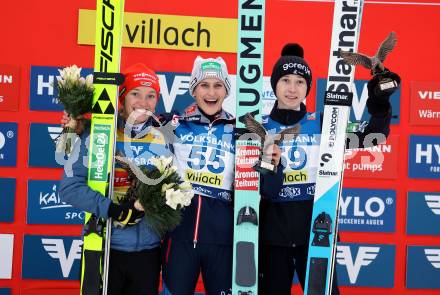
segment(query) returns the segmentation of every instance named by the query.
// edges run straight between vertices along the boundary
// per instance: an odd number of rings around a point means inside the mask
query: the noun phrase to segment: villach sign
[[[123,47],[149,48],[200,51],[237,53],[237,19],[205,17],[199,17],[155,14],[134,13],[124,12]],[[95,31],[89,29],[95,25],[95,10],[79,9],[78,34],[78,44],[89,45],[93,45],[95,41]],[[253,25],[258,26],[258,21]]]

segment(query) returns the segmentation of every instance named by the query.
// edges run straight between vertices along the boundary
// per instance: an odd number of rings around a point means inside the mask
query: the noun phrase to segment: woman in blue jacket
[[[71,155],[79,155],[71,170],[65,169],[60,189],[60,199],[65,202],[85,211],[92,213],[101,218],[112,218],[113,222],[111,233],[109,270],[108,277],[108,295],[137,294],[158,294],[161,261],[160,238],[143,218],[144,213],[135,209],[133,202],[120,202],[129,188],[128,172],[116,164],[114,183],[114,193],[111,199],[92,189],[87,185],[87,170],[88,139],[91,131],[87,129],[80,135],[80,139]],[[162,155],[167,152],[164,139],[158,131],[152,127],[152,119],[149,114],[155,110],[159,97],[160,86],[157,75],[150,69],[142,64],[136,64],[124,70],[125,82],[120,87],[120,93],[119,100],[122,106],[118,118],[116,150],[123,153],[130,160],[141,165],[148,164],[151,157]]]

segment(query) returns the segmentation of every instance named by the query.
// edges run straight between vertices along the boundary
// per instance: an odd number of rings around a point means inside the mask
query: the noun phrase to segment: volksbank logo
[[[408,192],[407,211],[407,234],[440,235],[440,227],[437,225],[440,224],[440,193],[428,192]]]
[[[68,278],[72,267],[75,260],[81,260],[81,246],[83,242],[80,240],[73,240],[73,241],[69,250],[67,254],[66,251],[63,239],[52,239],[44,238],[40,240],[48,254],[51,258],[59,260],[60,265],[62,272],[63,278]]]
[[[351,284],[355,284],[361,268],[363,266],[368,266],[377,256],[380,250],[380,247],[362,247],[364,246],[359,247],[357,255],[354,258],[354,262],[352,255],[351,250],[349,246],[337,246],[337,253],[336,258],[338,263],[347,267],[349,278]]]
[[[413,178],[417,178],[440,179],[440,137],[436,136],[410,136],[409,161],[409,177]]]
[[[29,153],[29,167],[51,167],[53,168],[62,167],[57,161],[55,150],[56,146],[56,142],[59,135],[62,129],[59,125],[53,124],[31,123],[30,130]]]
[[[396,207],[395,203],[396,197],[396,192],[392,190],[351,189],[344,187],[339,204],[340,208],[339,223],[340,230],[345,231],[392,232],[395,230],[395,213]]]
[[[61,134],[63,130],[63,128],[61,127],[52,126],[48,126],[48,132],[50,136],[50,137],[56,145]]]
[[[440,249],[426,249],[424,250],[426,257],[431,264],[434,268],[440,269]]]
[[[440,247],[434,246],[407,246],[407,261],[406,284],[407,288],[440,289],[440,280],[438,279],[440,276]]]
[[[440,195],[425,195],[425,199],[427,203],[428,206],[434,214],[439,215],[440,215]]]
[[[22,273],[22,277],[26,279],[64,280],[77,280],[79,275],[80,266],[81,250],[82,241],[79,237],[57,236],[49,236],[25,235],[23,248]]]
[[[337,249],[336,256],[338,279],[338,283],[343,286],[360,286],[383,287],[392,287],[394,280],[394,266],[395,246],[391,245],[345,244],[338,244]]]

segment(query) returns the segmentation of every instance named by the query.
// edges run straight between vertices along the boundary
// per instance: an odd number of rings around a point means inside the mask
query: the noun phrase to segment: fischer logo
[[[102,23],[101,47],[99,61],[100,59],[100,64],[99,68],[101,72],[108,72],[108,67],[109,63],[113,62],[113,47],[114,37],[113,32],[114,28],[115,20],[114,6],[108,1],[104,1],[103,4],[104,4],[102,14],[101,25]],[[111,10],[110,12],[106,12],[107,9]]]
[[[351,250],[349,246],[339,245],[341,246],[337,246],[337,251],[336,258],[338,263],[342,265],[346,265],[350,283],[355,284],[362,266],[368,266],[377,256],[380,250],[380,247],[376,247],[360,246],[357,254],[353,262]]]
[[[68,254],[66,256],[66,253],[63,239],[54,239],[42,238],[41,241],[44,248],[48,254],[51,258],[59,260],[63,276],[65,278],[69,277],[69,274],[72,267],[75,259],[81,259],[81,246],[83,242],[80,240],[73,240],[73,241]]]
[[[439,215],[440,215],[440,195],[425,195],[425,199],[427,203],[428,206],[434,214]]]
[[[424,249],[424,252],[428,261],[429,261],[434,268],[440,269],[440,249]]]

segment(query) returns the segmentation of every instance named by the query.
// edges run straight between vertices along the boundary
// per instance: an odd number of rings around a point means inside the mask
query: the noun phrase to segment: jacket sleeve
[[[392,116],[391,106],[390,104],[388,111],[384,114],[372,114],[369,121],[367,126],[362,130],[352,133],[348,133],[347,137],[346,146],[347,149],[354,148],[364,148],[368,147],[375,146],[385,141],[388,136],[390,132],[390,124]]]
[[[284,176],[283,172],[284,168],[281,163],[278,166],[277,171],[276,173],[272,173],[260,174],[260,193],[263,197],[270,198],[277,195],[280,191],[283,183],[283,176]]]
[[[99,217],[104,218],[108,218],[108,209],[112,200],[104,196],[100,193],[91,189],[87,184],[88,168],[87,169],[88,157],[88,142],[89,132],[87,131],[82,134],[76,142],[73,150],[65,166],[60,186],[59,196],[62,201],[87,212],[93,213]]]

